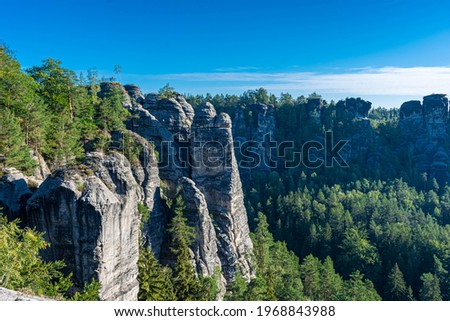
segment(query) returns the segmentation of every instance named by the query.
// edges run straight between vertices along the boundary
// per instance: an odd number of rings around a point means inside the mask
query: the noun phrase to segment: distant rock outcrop
[[[360,98],[346,98],[345,100],[341,100],[335,105],[338,119],[341,113],[344,117],[348,119],[361,118],[366,118],[371,107],[372,103],[364,100]]]
[[[240,145],[236,147],[239,152],[236,156],[240,169],[241,175],[248,176],[251,170],[255,170],[269,171],[275,167],[276,154],[272,152],[270,142],[274,140],[276,124],[274,105],[257,103],[245,108],[239,106],[234,114],[232,130],[234,141]],[[251,153],[255,153],[257,157],[248,157]]]
[[[418,173],[427,173],[430,179],[435,179],[441,184],[445,182],[448,178],[448,168],[450,161],[445,143],[449,140],[449,135],[447,131],[449,119],[449,111],[448,98],[443,94],[433,94],[424,97],[422,105],[420,101],[411,101],[403,103],[400,109],[400,117],[399,126],[404,143],[400,148],[412,162],[413,166]]]

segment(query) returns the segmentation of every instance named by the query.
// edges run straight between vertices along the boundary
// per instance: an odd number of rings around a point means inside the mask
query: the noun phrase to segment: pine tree
[[[70,279],[71,275],[65,276],[61,271],[65,266],[63,261],[46,262],[40,257],[39,252],[49,246],[41,234],[29,228],[21,229],[18,220],[10,222],[0,213],[0,286],[15,290],[26,290],[36,295],[44,295],[50,297],[62,298],[66,293],[69,287],[73,285]]]
[[[438,279],[440,284],[441,290],[441,292],[443,300],[449,300],[450,296],[450,283],[449,274],[448,270],[444,268],[444,265],[439,258],[435,255],[434,258],[434,273],[435,275]]]
[[[385,299],[392,301],[403,301],[407,299],[408,295],[408,289],[404,280],[403,274],[398,266],[397,262],[390,272],[387,278],[387,282],[385,292]]]
[[[107,131],[121,131],[125,129],[124,121],[126,120],[129,115],[129,113],[122,105],[123,98],[122,93],[117,87],[113,85],[112,87],[112,91],[108,92],[98,105],[95,120],[96,118],[96,123],[100,130]]]
[[[350,301],[377,301],[381,300],[381,298],[375,289],[372,282],[368,280],[364,280],[362,274],[358,271],[351,273],[349,280],[345,281],[344,286],[344,295],[343,299]]]
[[[373,279],[377,278],[380,267],[380,258],[377,249],[370,241],[365,230],[361,230],[357,228],[353,227],[345,230],[345,236],[340,246],[342,253],[337,262],[345,270],[350,272],[357,269],[363,272]],[[348,214],[351,220],[350,212]]]
[[[85,285],[82,291],[80,292],[76,292],[73,298],[71,299],[74,301],[99,301],[99,299],[100,283],[97,281],[93,281],[90,283],[85,283]]]
[[[249,293],[247,297],[254,295],[261,299],[268,300],[300,300],[303,296],[302,291],[303,287],[300,279],[298,258],[291,252],[287,248],[285,242],[274,242],[273,237],[269,230],[269,226],[264,213],[258,212],[257,225],[255,232],[251,234],[254,246],[254,250],[256,261],[256,271],[257,277],[255,280],[251,280],[248,289]]]
[[[271,267],[270,252],[270,248],[274,243],[272,234],[268,230],[269,224],[268,226],[267,220],[263,213],[259,212],[258,217],[255,221],[257,222],[257,226],[253,235],[252,233],[253,238],[254,248],[256,259],[256,263],[259,274],[265,275]]]
[[[257,275],[256,278],[251,279],[248,285],[248,289],[245,295],[245,300],[248,301],[263,301],[274,300],[273,296],[268,295],[269,291],[268,286],[266,279],[262,277]]]
[[[312,300],[318,300],[320,297],[320,273],[321,265],[319,260],[312,255],[308,255],[303,261],[300,267],[300,273],[302,282],[304,289],[304,293],[306,297]]]
[[[429,273],[425,273],[421,276],[422,286],[419,295],[421,301],[441,301],[442,299],[439,280],[434,274]]]
[[[288,250],[285,242],[276,242],[270,247],[271,267],[271,275],[274,279],[274,285],[273,283],[274,291],[273,295],[277,300],[288,301],[294,301],[303,299],[303,286],[300,275],[299,259],[293,252]]]
[[[174,216],[172,217],[168,231],[170,235],[171,241],[170,250],[176,256],[176,261],[173,272],[173,277],[172,281],[177,300],[184,301],[204,300],[208,297],[203,291],[203,287],[200,281],[197,277],[191,261],[189,250],[189,246],[192,242],[195,235],[193,228],[187,225],[187,218],[184,217],[183,212],[185,207],[182,200],[181,196],[177,196],[172,205],[172,209]]]
[[[42,66],[36,66],[26,70],[38,84],[37,90],[47,106],[48,116],[50,124],[45,138],[48,143],[43,151],[44,155],[53,162],[56,168],[63,165],[73,163],[79,158],[83,156],[83,150],[81,144],[81,135],[80,128],[76,123],[76,116],[81,114],[77,111],[79,96],[77,84],[78,80],[74,72],[62,67],[60,61],[53,59],[45,59]]]
[[[6,48],[0,45],[0,110],[9,109],[17,119],[24,135],[25,143],[37,152],[41,152],[42,147],[45,143],[44,136],[48,123],[45,106],[42,100],[36,93],[38,85],[31,77],[23,73],[19,63]]]
[[[27,173],[32,173],[37,163],[31,158],[30,149],[26,146],[23,133],[22,134],[18,120],[9,109],[0,109],[0,163],[3,162],[4,166],[9,167],[11,166],[24,171]]]
[[[94,138],[97,130],[97,127],[95,123],[95,99],[89,94],[88,90],[84,85],[79,84],[74,91],[73,103],[74,105],[74,125],[79,132],[83,141],[87,141]]]
[[[239,269],[238,269],[235,275],[233,283],[231,285],[230,291],[226,294],[225,299],[225,300],[232,301],[244,301],[246,298],[246,294],[248,290],[248,284],[247,280],[243,277]]]
[[[159,94],[161,98],[165,98],[168,99],[173,98],[177,95],[176,94],[173,87],[172,88],[168,82],[166,85],[159,89],[158,94]]]
[[[138,276],[139,288],[138,299],[141,301],[170,301],[176,299],[173,286],[170,279],[170,271],[166,268],[162,267],[154,256],[150,248],[141,246],[138,264],[139,272]]]
[[[330,257],[327,257],[322,265],[320,273],[320,300],[326,300],[324,301],[335,300],[339,300],[341,297],[343,289],[343,281],[340,275],[335,272],[333,261]]]

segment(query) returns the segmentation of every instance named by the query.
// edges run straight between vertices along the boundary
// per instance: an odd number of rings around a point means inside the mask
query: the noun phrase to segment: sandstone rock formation
[[[46,299],[46,298],[28,295],[28,294],[15,291],[4,288],[0,288],[0,301],[51,301],[50,299]]]
[[[447,130],[449,119],[449,111],[448,98],[442,94],[433,94],[424,97],[422,105],[420,101],[411,101],[403,103],[400,109],[400,117],[399,126],[404,142],[400,148],[412,161],[414,167],[418,173],[427,173],[430,179],[434,178],[440,183],[444,183],[448,178],[448,168],[450,161],[445,143],[449,138]]]
[[[362,118],[366,118],[371,107],[371,102],[364,100],[360,98],[347,98],[344,100],[340,100],[336,105],[336,109],[339,118],[339,114],[343,114],[347,119]]]
[[[252,272],[249,254],[252,248],[247,221],[246,211],[244,205],[242,187],[239,175],[236,159],[234,155],[233,140],[231,128],[231,119],[226,113],[217,114],[212,104],[206,103],[197,113],[193,122],[190,154],[192,165],[192,178],[205,196],[208,208],[216,227],[219,257],[222,263],[222,270],[226,279],[231,282],[238,266],[244,276],[250,276]]]
[[[0,207],[9,220],[12,220],[24,217],[25,211],[25,205],[28,199],[33,195],[28,185],[27,178],[19,171],[13,168],[3,169],[4,175],[0,179]]]
[[[48,259],[62,259],[66,262],[68,271],[72,271],[78,287],[95,279],[100,282],[100,298],[104,300],[136,300],[138,291],[137,274],[138,249],[140,240],[147,244],[161,261],[167,260],[167,226],[170,214],[160,194],[163,185],[166,199],[181,194],[186,206],[185,214],[190,225],[195,228],[196,238],[191,247],[192,261],[198,274],[211,276],[223,273],[219,280],[220,296],[224,293],[226,284],[233,280],[238,268],[245,278],[254,275],[251,262],[252,245],[250,237],[240,178],[234,152],[230,116],[222,113],[218,115],[211,104],[207,104],[194,114],[192,106],[178,93],[172,98],[162,98],[158,95],[151,94],[144,97],[136,85],[121,86],[117,83],[102,83],[99,97],[105,97],[112,91],[119,91],[124,97],[122,104],[133,115],[127,123],[131,140],[140,146],[139,158],[127,159],[124,155],[124,134],[111,132],[112,150],[108,153],[90,152],[82,165],[62,168],[49,175],[45,168],[41,172],[40,181],[31,188],[29,179],[13,170],[3,177],[0,186],[0,201],[11,218],[20,217],[30,226],[36,227],[52,245],[42,255]],[[267,131],[273,131],[274,123],[267,120],[266,114],[274,111],[267,106],[256,106],[259,128],[255,134],[259,139]],[[143,221],[138,209],[148,209],[147,221]]]
[[[270,142],[274,141],[276,124],[274,106],[269,104],[256,103],[249,106],[247,112],[241,107],[237,107],[233,120],[233,125],[232,129],[234,141],[239,144],[236,149],[236,156],[240,169],[241,174],[246,178],[251,170],[257,170],[268,171],[272,169],[276,166],[276,153],[270,149]],[[256,153],[257,157],[249,157],[249,152]]]
[[[177,94],[173,98],[167,99],[154,94],[148,94],[141,105],[137,102],[130,111],[139,117],[131,120],[127,127],[153,143],[159,155],[159,176],[167,188],[166,193],[172,198],[178,186],[182,188],[182,195],[190,216],[190,224],[196,228],[197,238],[191,248],[198,273],[211,276],[219,266],[228,282],[232,280],[238,267],[246,278],[254,273],[251,268],[250,257],[252,246],[250,238],[240,179],[233,148],[233,140],[231,130],[231,120],[227,114],[217,114],[213,106],[208,103],[197,111],[194,117],[194,110],[181,95]],[[168,249],[154,248],[155,254],[164,261]],[[209,151],[215,148],[220,153],[213,155],[221,166],[211,163]],[[227,150],[220,149],[223,145]]]
[[[75,279],[81,284],[97,279],[101,283],[100,298],[104,300],[136,300],[138,291],[137,276],[137,267],[140,218],[137,209],[137,203],[143,199],[142,190],[133,177],[130,164],[124,156],[118,153],[107,155],[95,153],[88,155],[89,172],[85,173],[76,169],[59,170],[45,181],[27,203],[27,222],[45,233],[44,237],[52,244],[44,254],[47,259],[64,259],[69,270],[73,271]]]

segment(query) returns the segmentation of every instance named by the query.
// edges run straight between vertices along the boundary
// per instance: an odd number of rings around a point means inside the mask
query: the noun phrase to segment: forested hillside
[[[262,162],[252,166],[245,165],[241,170],[244,183],[247,211],[251,228],[256,228],[255,218],[264,213],[275,240],[282,241],[304,262],[312,255],[321,260],[332,259],[336,270],[345,280],[358,271],[373,283],[379,295],[386,300],[449,300],[448,271],[450,267],[450,197],[448,161],[449,139],[448,102],[444,95],[431,95],[424,98],[423,107],[420,101],[405,102],[400,109],[371,108],[371,103],[358,98],[327,102],[315,93],[295,98],[287,93],[277,97],[271,95],[263,88],[240,95],[192,96],[187,99],[195,106],[206,100],[212,102],[219,109],[234,115],[234,133],[238,140],[240,136],[260,142],[254,144]],[[341,139],[348,142],[339,152],[346,162],[345,166],[335,161],[332,166],[320,166],[313,168],[304,164],[290,168],[285,167],[294,152],[301,152],[305,143],[312,141],[323,143],[327,131],[334,134],[334,145]],[[292,142],[293,148],[281,153],[280,142]],[[278,151],[269,150],[269,138],[278,144]],[[327,155],[313,151],[318,160],[324,160]],[[269,169],[267,159],[273,160],[277,167]],[[319,274],[320,268],[316,266],[315,273]]]
[[[60,61],[48,58],[39,66],[23,70],[10,51],[0,46],[0,201],[4,217],[0,217],[0,286],[58,298],[151,300],[450,300],[450,247],[449,126],[448,101],[445,95],[435,94],[404,104],[398,109],[372,108],[371,103],[360,98],[327,102],[315,93],[295,98],[286,93],[277,98],[263,89],[251,90],[239,95],[181,95],[168,85],[155,94],[143,95],[136,85],[122,85],[112,79],[101,79],[93,69],[81,76],[63,67]],[[217,141],[226,146],[225,166],[218,169],[184,164],[213,155],[214,151],[197,150],[195,138],[202,142]],[[166,149],[164,141],[187,151]],[[337,155],[332,152],[334,145],[339,147]]]

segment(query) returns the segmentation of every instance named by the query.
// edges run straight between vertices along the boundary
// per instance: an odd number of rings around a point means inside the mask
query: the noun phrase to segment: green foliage
[[[20,290],[28,292],[32,294],[57,298],[62,298],[72,284],[70,276],[66,276],[60,271],[64,266],[63,261],[47,262],[43,261],[39,255],[39,251],[45,249],[50,245],[44,241],[42,234],[28,228],[23,229],[19,228],[17,221],[8,222],[5,216],[0,215],[0,286],[16,290]]]
[[[94,141],[93,148],[94,146],[94,150],[104,152],[108,151],[112,142],[110,133],[103,131],[104,132],[100,132]]]
[[[231,300],[263,299],[268,300],[378,300],[377,290],[387,300],[421,299],[426,300],[450,299],[450,188],[442,179],[414,170],[414,154],[406,152],[399,155],[397,148],[402,142],[398,127],[399,109],[373,108],[368,116],[373,131],[366,130],[365,121],[356,120],[333,102],[324,101],[321,110],[310,110],[309,100],[321,97],[316,93],[296,98],[285,92],[278,99],[262,88],[236,95],[192,96],[187,99],[196,107],[207,101],[214,103],[218,112],[227,112],[233,117],[238,108],[243,114],[246,126],[237,134],[245,136],[247,128],[255,125],[258,121],[253,105],[259,103],[272,104],[277,125],[275,135],[278,141],[294,141],[294,148],[287,151],[286,157],[291,158],[306,141],[314,140],[328,130],[332,130],[336,140],[366,137],[365,148],[379,156],[379,166],[368,166],[367,158],[354,159],[350,168],[320,168],[313,171],[302,167],[279,169],[270,173],[255,171],[243,184],[254,246],[256,277],[246,281],[238,272],[227,296]],[[124,122],[130,114],[123,106],[123,95],[119,84],[112,84],[112,90],[99,98],[100,84],[96,70],[88,70],[87,80],[62,66],[60,60],[48,59],[24,72],[10,51],[0,45],[0,166],[13,166],[30,175],[37,164],[30,155],[42,155],[52,169],[78,163],[85,155],[84,149],[108,152],[113,131],[124,132],[122,153],[133,163],[138,163],[142,147],[125,128]],[[40,235],[31,230],[19,230],[16,222],[8,223],[2,221],[1,240],[0,281],[10,287],[27,288],[36,293],[61,295],[70,283],[60,272],[63,263],[41,263],[36,249],[47,246]],[[173,293],[166,296],[181,299],[215,298],[217,290],[217,276],[210,278],[197,277],[188,254],[194,235],[184,216],[181,199],[170,200],[162,183],[163,197],[172,213],[169,232],[169,240],[175,263],[171,271],[147,255],[144,261],[150,262],[148,269],[164,276],[162,280],[171,284]],[[174,89],[167,84],[159,92],[162,98],[175,98]],[[143,222],[147,220],[148,212],[141,203],[138,207]],[[42,269],[44,273],[30,273],[26,265]],[[23,247],[25,255],[20,256],[13,250]],[[94,292],[96,284],[90,284],[88,290]]]
[[[339,274],[335,272],[333,261],[330,257],[326,257],[321,267],[320,272],[320,299],[325,301],[334,300],[340,300],[346,298],[342,298],[342,293],[344,285],[345,284],[342,278]]]
[[[209,296],[205,296],[204,289],[201,282],[197,277],[193,265],[192,267],[189,251],[189,247],[195,236],[194,229],[187,224],[187,219],[184,217],[183,212],[185,208],[181,196],[177,196],[172,205],[173,216],[170,223],[168,231],[170,235],[170,249],[176,258],[176,262],[173,271],[173,280],[174,290],[177,300],[188,301],[203,300]]]
[[[249,215],[256,209],[268,212],[267,220],[276,238],[285,241],[288,248],[304,260],[310,254],[322,260],[329,256],[336,264],[336,270],[344,279],[348,279],[352,273],[359,269],[385,299],[393,300],[399,296],[404,300],[419,299],[419,293],[422,286],[421,275],[430,271],[438,277],[442,298],[449,298],[449,288],[448,273],[450,266],[450,237],[447,213],[450,213],[450,189],[440,187],[439,194],[431,189],[427,191],[420,191],[401,180],[389,182],[366,180],[357,180],[348,184],[336,184],[328,186],[324,181],[327,177],[304,171],[294,180],[289,176],[279,175],[285,187],[291,185],[287,190],[296,189],[292,192],[274,191],[275,182],[268,183],[270,176],[262,174],[253,176],[252,184],[246,192],[249,203],[247,207]],[[400,292],[390,293],[393,280],[388,279],[395,263],[402,272],[405,286],[395,285],[403,288]],[[308,292],[307,285],[303,281],[305,296],[317,295]],[[260,201],[272,199],[270,203]]]
[[[50,122],[47,130],[45,139],[47,143],[43,148],[43,154],[55,163],[55,167],[76,162],[77,158],[82,157],[83,153],[81,145],[81,134],[80,129],[84,128],[81,124],[77,124],[77,115],[83,115],[78,108],[86,103],[80,96],[82,89],[77,86],[77,78],[74,72],[62,67],[60,61],[53,59],[45,59],[42,66],[36,66],[26,70],[36,82],[38,86],[37,91],[47,106],[47,115]]]
[[[135,139],[129,131],[125,131],[123,132],[122,141],[122,150],[125,156],[132,164],[138,164],[139,162],[139,157],[143,150],[143,146],[138,142]]]
[[[372,245],[368,239],[365,231],[361,231],[354,227],[346,230],[344,234],[344,238],[340,246],[343,253],[340,257],[339,264],[342,264],[344,270],[349,271],[356,270],[360,270],[366,273],[371,272],[373,276],[377,275],[375,269],[378,269],[379,261],[379,256],[376,247]]]
[[[82,291],[83,292],[76,292],[73,298],[71,299],[74,301],[99,301],[99,299],[100,283],[97,281],[93,281],[90,283],[85,283],[85,285]]]
[[[161,98],[167,98],[165,99],[175,98],[176,96],[176,94],[173,87],[172,88],[168,82],[166,85],[159,89],[158,94],[159,94]]]
[[[246,279],[242,276],[242,274],[238,268],[235,275],[234,280],[231,285],[230,290],[226,293],[225,298],[225,300],[230,301],[242,301],[246,300],[246,294],[248,291],[248,283]]]
[[[296,256],[288,250],[284,242],[274,242],[272,234],[268,231],[269,226],[264,215],[259,212],[255,232],[251,234],[254,245],[254,252],[256,264],[256,278],[246,281],[238,271],[231,287],[225,298],[227,300],[323,300],[381,300],[371,281],[363,278],[362,274],[358,271],[351,273],[348,280],[344,280],[335,270],[332,259],[327,256],[323,262],[312,255],[308,255],[300,265]]]
[[[48,124],[45,107],[42,98],[37,95],[36,91],[38,87],[32,78],[21,71],[20,64],[15,60],[10,52],[5,48],[0,45],[0,110],[9,109],[19,121],[26,143],[36,151],[40,152],[43,145],[45,145],[44,134]]]
[[[140,215],[141,223],[141,230],[148,221],[150,216],[150,212],[147,206],[143,203],[138,203],[137,208]]]
[[[441,301],[442,299],[439,280],[434,274],[428,273],[424,273],[421,277],[421,281],[423,282],[422,286],[420,290],[420,299],[423,301]]]
[[[191,261],[189,249],[194,237],[194,229],[187,224],[187,219],[183,216],[184,205],[180,195],[172,202],[171,211],[174,214],[170,221],[168,232],[170,237],[170,250],[174,256],[175,262],[172,269],[162,266],[157,260],[149,248],[141,247],[138,264],[139,270],[138,280],[140,285],[140,290],[138,296],[139,300],[147,301],[174,300],[186,301],[215,300],[219,290],[217,283],[222,274],[217,269],[212,277],[197,276]],[[143,204],[139,204],[138,209],[141,215],[148,214],[148,210]]]
[[[287,248],[285,243],[281,242],[274,242],[272,234],[269,231],[269,227],[265,215],[258,213],[257,225],[255,232],[252,236],[256,261],[257,273],[257,279],[250,282],[249,289],[250,293],[249,298],[253,297],[252,293],[266,300],[300,300],[302,297],[302,283],[300,279],[298,258],[291,252]]]
[[[106,93],[105,97],[101,101],[98,106],[95,121],[98,128],[103,131],[123,131],[125,128],[124,122],[127,118],[129,116],[129,112],[122,106],[123,96],[121,90],[116,86],[111,86],[112,90]]]
[[[349,281],[345,282],[344,289],[344,299],[350,301],[378,301],[382,299],[378,294],[374,287],[372,282],[369,280],[363,280],[363,275],[358,271],[351,273]]]
[[[77,189],[79,192],[83,192],[85,186],[83,181],[77,181],[76,184]]]
[[[328,257],[322,262],[317,258],[309,254],[301,264],[300,271],[304,289],[305,296],[312,300],[319,300],[323,301],[334,300],[381,300],[372,284],[369,280],[363,280],[363,276],[358,271],[351,274],[349,279],[345,280],[335,271],[332,259]]]
[[[270,103],[270,98],[268,93],[266,89],[262,88],[258,88],[260,89],[253,90],[249,90],[243,93],[242,98],[243,102],[249,105],[259,103],[267,104]]]
[[[63,67],[60,61],[55,59],[45,59],[41,65],[27,69],[25,73],[21,71],[20,65],[6,48],[0,46],[0,110],[2,121],[0,131],[12,133],[15,138],[5,142],[0,151],[1,159],[5,158],[8,166],[15,166],[30,173],[36,165],[25,155],[26,145],[38,154],[43,156],[53,170],[62,166],[77,164],[84,156],[84,148],[107,151],[111,141],[111,131],[125,131],[124,121],[130,116],[128,110],[122,106],[123,94],[119,84],[112,84],[110,92],[105,92],[99,99],[100,85],[96,70],[89,70],[87,81],[81,74],[79,79],[74,72]],[[129,136],[125,137],[131,145],[125,152],[129,154],[131,161],[135,161],[137,150]],[[6,156],[1,153],[6,152]]]
[[[319,300],[320,291],[320,267],[321,265],[319,260],[313,256],[311,255],[306,257],[301,265],[300,271],[303,285],[304,287],[304,292],[307,297],[313,300]]]
[[[20,127],[18,120],[9,109],[0,109],[0,163],[7,167],[14,167],[28,173],[32,173],[37,163],[31,158],[30,150],[25,143],[25,139]]]
[[[385,299],[392,301],[398,301],[411,300],[410,293],[410,288],[407,288],[404,278],[403,274],[400,269],[397,263],[396,263],[387,277],[387,281],[385,293]]]
[[[138,263],[139,272],[138,276],[139,288],[138,299],[141,301],[170,301],[176,299],[174,288],[171,278],[171,271],[167,268],[160,265],[149,248],[141,247]]]
[[[212,277],[208,276],[199,276],[199,279],[201,283],[201,291],[205,297],[201,299],[203,300],[208,301],[213,301],[217,299],[217,294],[218,296],[219,290],[218,283],[221,276],[221,271],[216,269],[215,273]]]
[[[228,300],[299,300],[303,298],[302,288],[302,283],[300,279],[298,258],[291,252],[287,248],[285,243],[281,242],[274,242],[272,234],[269,232],[266,217],[259,212],[255,232],[251,235],[254,246],[254,253],[256,264],[256,278],[252,280],[247,284],[238,270],[231,289],[225,298]]]

